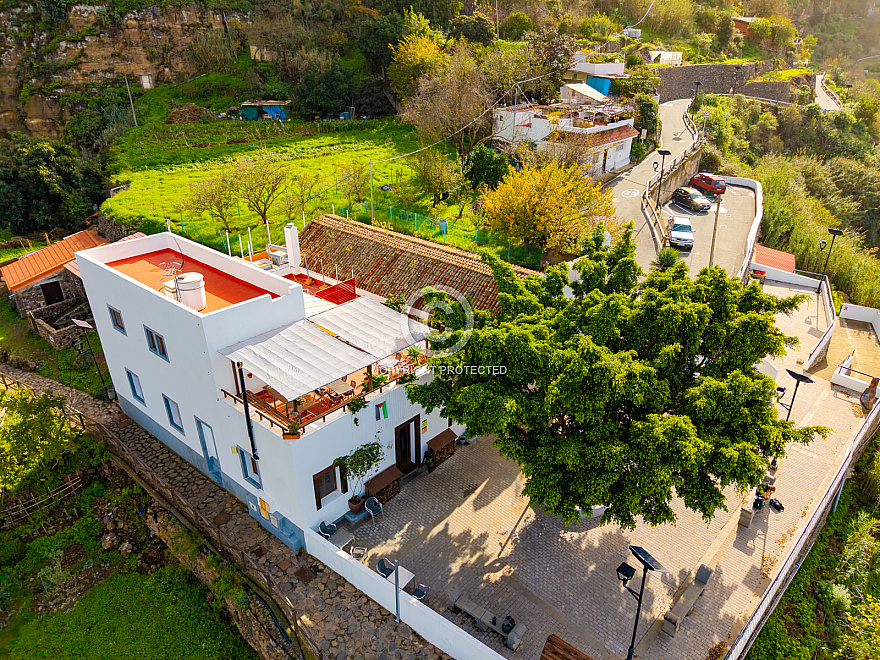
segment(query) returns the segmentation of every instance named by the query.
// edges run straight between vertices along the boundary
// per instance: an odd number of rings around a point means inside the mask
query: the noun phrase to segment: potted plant
[[[286,440],[290,440],[299,439],[301,436],[302,427],[298,420],[292,419],[287,431],[282,433],[282,438]]]
[[[384,386],[388,384],[389,380],[389,376],[386,374],[375,374],[372,379],[373,383],[373,388],[379,388]]]
[[[385,458],[381,445],[377,442],[370,442],[362,445],[351,452],[346,456],[338,458],[336,462],[342,464],[347,473],[355,481],[352,490],[352,494],[348,502],[350,510],[356,514],[362,512],[365,506],[364,479],[371,474]]]
[[[421,347],[417,345],[413,345],[408,348],[407,354],[413,364],[418,364],[420,359],[423,354]]]

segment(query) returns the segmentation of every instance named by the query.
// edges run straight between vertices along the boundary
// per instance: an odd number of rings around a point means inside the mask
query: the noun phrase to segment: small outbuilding
[[[290,101],[284,101],[265,100],[261,101],[253,101],[243,102],[240,107],[239,113],[242,118],[248,120],[283,120],[289,118],[289,111]]]

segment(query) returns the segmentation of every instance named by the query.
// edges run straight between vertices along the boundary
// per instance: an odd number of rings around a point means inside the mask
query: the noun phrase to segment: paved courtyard
[[[621,587],[614,572],[620,561],[631,560],[626,547],[631,543],[644,546],[672,572],[649,578],[639,629],[638,657],[655,660],[703,660],[712,646],[735,636],[757,603],[786,548],[796,536],[836,470],[849,441],[861,421],[852,397],[831,390],[829,382],[818,378],[815,384],[801,388],[791,417],[799,424],[825,424],[835,429],[831,436],[805,447],[791,447],[778,470],[777,495],[786,507],[782,514],[771,514],[765,507],[748,529],[736,526],[743,496],[732,489],[727,493],[729,510],[708,523],[677,501],[678,523],[652,528],[641,524],[631,533],[590,520],[567,528],[552,517],[531,509],[519,494],[524,483],[516,464],[500,456],[487,436],[461,448],[432,474],[414,478],[385,506],[385,514],[354,529],[356,544],[370,549],[367,560],[372,567],[381,556],[398,561],[430,589],[428,604],[507,657],[537,659],[548,635],[555,633],[598,660],[626,656],[637,603]],[[821,298],[812,295],[792,317],[779,317],[779,325],[786,333],[800,337],[802,345],[774,363],[782,370],[778,382],[789,388],[783,403],[787,402],[794,385],[782,367],[796,368],[826,327]],[[446,594],[455,587],[500,617],[510,615],[528,627],[522,646],[516,654],[506,648],[497,633],[477,631],[467,615],[446,611]],[[708,587],[674,639],[659,632],[657,624],[685,583],[702,562],[715,569]],[[787,296],[800,291],[767,283],[765,290]]]

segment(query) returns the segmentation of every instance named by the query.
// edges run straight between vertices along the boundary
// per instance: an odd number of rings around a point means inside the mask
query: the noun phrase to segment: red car
[[[690,178],[690,185],[706,192],[710,192],[714,194],[724,194],[726,191],[726,181],[721,177],[713,174],[705,173],[699,173]]]

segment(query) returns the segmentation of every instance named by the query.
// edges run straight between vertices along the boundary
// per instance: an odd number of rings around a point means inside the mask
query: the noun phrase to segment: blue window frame
[[[145,397],[138,376],[126,368],[126,372],[132,393],[133,397],[142,404],[145,404]]]
[[[180,432],[182,435],[184,432],[183,423],[178,404],[163,394],[163,398],[170,425]]]
[[[241,462],[243,476],[246,481],[257,488],[262,488],[261,479],[259,472],[259,466],[257,462],[250,453],[239,447],[238,452]]]
[[[169,361],[168,355],[165,342],[163,336],[157,333],[144,325],[148,347],[151,352],[168,361]]]
[[[108,305],[108,309],[111,317],[112,324],[115,329],[119,331],[123,334],[127,334],[126,331],[123,318],[120,311]]]

